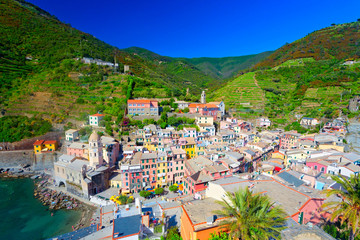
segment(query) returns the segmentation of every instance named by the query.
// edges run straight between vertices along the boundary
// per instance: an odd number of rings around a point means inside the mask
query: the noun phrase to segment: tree
[[[178,190],[178,186],[176,185],[171,185],[169,188],[170,191],[174,192]]]
[[[182,240],[182,239],[179,232],[178,228],[175,226],[172,227],[167,230],[166,240]]]
[[[183,111],[184,113],[188,113],[189,112],[189,108],[184,108]]]
[[[162,188],[156,188],[154,192],[155,192],[156,195],[161,195],[164,191],[164,189]]]
[[[348,179],[342,176],[332,176],[332,179],[337,183],[341,185],[341,190],[335,189],[325,190],[324,193],[329,197],[333,195],[338,196],[343,200],[341,201],[334,201],[328,202],[322,205],[324,212],[331,212],[330,220],[333,221],[340,218],[340,224],[346,223],[346,224],[350,231],[349,240],[353,240],[359,234],[360,212],[360,177],[353,175]]]
[[[143,190],[141,191],[140,191],[139,195],[142,197],[146,198],[150,196],[152,194],[150,192]]]
[[[214,211],[214,213],[227,217],[227,219],[221,222],[224,228],[229,229],[229,237],[232,239],[240,239],[244,240],[257,239],[267,239],[271,238],[279,239],[281,231],[285,228],[285,212],[278,206],[274,206],[274,203],[270,201],[269,197],[259,194],[254,194],[247,188],[243,189],[239,189],[237,192],[233,193],[228,192],[223,200],[224,201],[216,201],[223,207],[222,210]]]
[[[212,233],[210,238],[208,239],[211,240],[229,240],[229,235],[226,233],[221,231],[220,233],[216,234],[217,233]]]

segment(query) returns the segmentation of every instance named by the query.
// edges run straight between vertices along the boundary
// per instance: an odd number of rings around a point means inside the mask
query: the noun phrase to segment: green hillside
[[[242,56],[234,57],[212,58],[205,57],[197,58],[179,58],[186,61],[194,65],[206,74],[211,76],[217,79],[227,79],[231,77],[240,71],[253,67],[254,65],[263,60],[270,55],[273,51],[270,51],[257,54]]]
[[[360,62],[352,65],[344,65],[342,60],[322,60],[316,61],[312,59],[298,59],[296,60],[290,60],[278,66],[271,69],[260,70],[244,74],[229,82],[223,87],[213,92],[209,97],[213,100],[223,100],[229,109],[237,115],[247,118],[264,115],[269,117],[279,124],[283,124],[295,120],[295,115],[299,114],[305,116],[323,118],[321,117],[331,118],[339,116],[340,109],[344,115],[355,116],[347,110],[349,100],[352,96],[360,94]]]
[[[350,23],[340,24],[329,27],[313,32],[302,38],[289,44],[287,44],[277,50],[263,61],[256,64],[255,68],[274,67],[279,65],[282,63],[292,59],[305,58],[313,58],[316,60],[337,59],[356,58],[360,58],[360,21]]]
[[[121,74],[124,64],[129,65],[132,82],[132,93],[134,97],[161,97],[182,96],[188,87],[192,94],[199,94],[202,89],[217,84],[216,80],[200,71],[193,65],[180,60],[162,61],[158,59],[167,59],[166,57],[150,58],[134,53],[120,50],[88,34],[75,29],[69,25],[61,22],[55,17],[34,5],[21,0],[2,0],[0,6],[0,108],[4,108],[8,114],[43,115],[55,121],[61,121],[67,118],[79,118],[83,114],[96,111],[105,104],[114,115],[120,114],[126,99],[126,95],[130,80],[130,76]],[[77,60],[83,57],[89,57],[114,62],[114,57],[119,65],[118,73],[114,73],[112,68],[106,66],[86,65]],[[118,107],[118,113],[114,112],[116,107]]]

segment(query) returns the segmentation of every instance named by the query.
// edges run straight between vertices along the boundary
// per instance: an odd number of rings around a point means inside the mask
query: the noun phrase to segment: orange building
[[[221,205],[217,204],[213,198],[207,198],[194,205],[182,205],[182,213],[180,221],[180,230],[181,236],[183,240],[205,240],[210,238],[212,233],[217,233],[227,230],[220,225],[223,218],[217,216],[212,212],[215,210],[219,210],[222,208]]]

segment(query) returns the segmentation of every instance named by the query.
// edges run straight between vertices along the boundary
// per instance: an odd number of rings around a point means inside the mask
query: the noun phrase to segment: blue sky
[[[145,1],[135,0],[96,0],[29,0],[29,1],[56,16],[63,22],[70,23],[73,27],[90,34],[112,45],[122,48],[134,46],[145,48],[162,55],[174,57],[215,57],[238,56],[263,52],[269,50],[275,50],[287,42],[291,42],[303,37],[316,30],[329,26],[333,23],[343,23],[356,21],[360,16],[360,1],[307,0],[299,1],[221,0],[149,0]]]

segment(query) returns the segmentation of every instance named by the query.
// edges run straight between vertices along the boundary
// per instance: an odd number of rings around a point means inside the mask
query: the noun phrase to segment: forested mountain
[[[240,71],[247,69],[252,67],[259,62],[260,62],[273,53],[273,51],[270,51],[257,54],[249,55],[234,57],[212,58],[207,57],[195,58],[180,58],[194,65],[206,74],[211,76],[217,79],[227,79],[231,77]]]
[[[305,58],[313,58],[316,60],[335,59],[358,58],[360,57],[360,21],[355,22],[335,25],[313,32],[302,38],[289,44],[287,44],[277,50],[263,61],[256,64],[256,68],[267,67],[273,67],[292,59]]]

